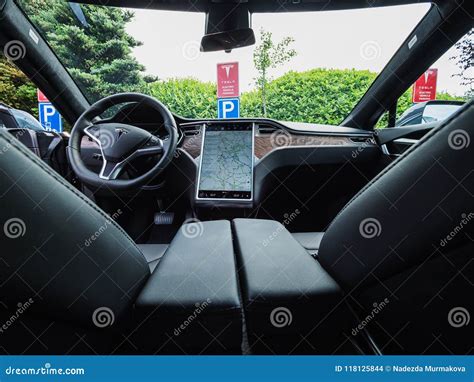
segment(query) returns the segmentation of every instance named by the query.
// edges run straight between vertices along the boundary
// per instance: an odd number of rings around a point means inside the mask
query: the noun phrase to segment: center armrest
[[[211,342],[217,352],[240,350],[242,335],[242,311],[240,302],[230,222],[226,221],[210,221],[184,224],[171,243],[157,267],[148,280],[136,301],[136,308],[139,313],[155,326],[158,333],[158,327],[181,348],[188,352],[205,350],[212,352],[212,347],[208,347]]]
[[[323,344],[339,343],[336,338],[341,331],[341,322],[348,318],[341,288],[337,283],[323,268],[294,238],[281,223],[270,220],[246,219],[234,219],[233,224],[245,312],[250,344],[255,352],[268,353],[269,349],[276,353],[314,352],[321,351]],[[309,343],[316,348],[301,349]]]

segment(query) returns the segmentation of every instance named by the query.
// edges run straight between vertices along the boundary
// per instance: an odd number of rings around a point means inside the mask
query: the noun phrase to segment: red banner
[[[239,97],[239,66],[238,62],[233,62],[231,63],[225,63],[217,64],[217,98],[230,98]]]
[[[413,89],[413,97],[412,99],[413,103],[418,103],[430,101],[436,99],[436,91],[437,83],[438,69],[428,69],[415,83]]]

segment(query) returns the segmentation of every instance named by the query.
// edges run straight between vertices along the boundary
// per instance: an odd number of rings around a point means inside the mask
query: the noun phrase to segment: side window
[[[5,122],[3,120],[0,114],[0,129],[2,128],[6,128]]]
[[[44,130],[39,122],[32,116],[26,112],[19,110],[14,110],[12,109],[11,111],[20,128],[30,129],[33,130],[40,131]]]
[[[474,97],[474,70],[472,66],[472,58],[474,54],[474,29],[472,29],[456,43],[420,77],[397,101],[396,115],[390,116],[387,111],[378,122],[376,128],[391,127],[400,127],[418,124],[424,124],[443,121],[459,109],[467,102]]]

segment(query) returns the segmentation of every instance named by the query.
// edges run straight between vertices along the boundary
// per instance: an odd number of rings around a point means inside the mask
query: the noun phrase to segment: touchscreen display
[[[204,138],[201,157],[201,162],[199,174],[197,197],[199,199],[223,199],[252,200],[253,168],[253,128],[252,124],[233,123],[235,124],[210,125],[205,127]]]

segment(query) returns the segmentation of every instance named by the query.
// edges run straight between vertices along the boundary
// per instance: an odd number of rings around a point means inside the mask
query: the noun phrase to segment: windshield
[[[339,124],[353,108],[408,35],[429,9],[429,4],[423,4],[343,11],[267,14],[253,14],[252,24],[257,40],[255,45],[227,52],[202,53],[199,49],[205,20],[205,14],[189,12],[170,12],[140,9],[134,10],[92,5],[80,5],[60,1],[22,0],[18,2],[40,31],[91,103],[114,93],[135,91],[153,95],[167,105],[176,114],[190,118],[217,118],[216,64],[220,63],[239,62],[239,79],[240,117],[267,117],[281,120],[330,124]]]

